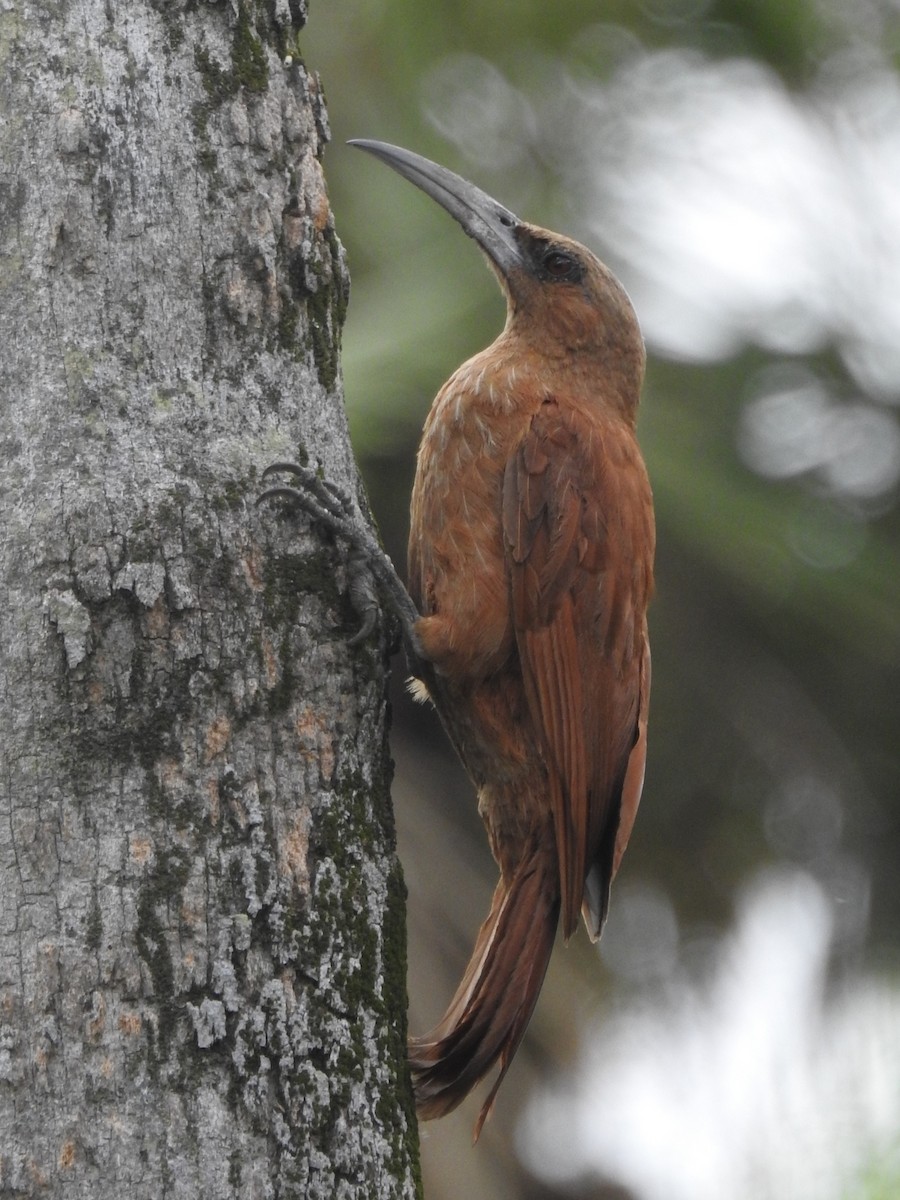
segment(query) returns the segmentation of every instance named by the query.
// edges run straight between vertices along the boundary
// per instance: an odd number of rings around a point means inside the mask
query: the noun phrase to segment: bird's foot
[[[277,484],[265,490],[258,498],[257,503],[279,497],[292,501],[313,520],[325,526],[349,544],[348,587],[350,601],[361,622],[360,628],[349,640],[350,645],[358,645],[370,636],[375,626],[379,609],[379,590],[400,621],[404,645],[412,670],[421,662],[421,653],[414,627],[419,615],[409,594],[398,576],[390,559],[361,515],[343,491],[318,475],[314,469],[291,462],[280,461],[271,464],[263,473],[263,480],[279,473],[291,476],[295,482],[291,484]]]

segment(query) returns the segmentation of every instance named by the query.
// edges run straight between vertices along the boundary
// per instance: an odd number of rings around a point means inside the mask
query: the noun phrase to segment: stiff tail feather
[[[493,1105],[499,1087],[528,1025],[546,972],[559,919],[560,897],[556,857],[551,834],[542,847],[537,837],[510,881],[499,880],[489,914],[479,932],[474,950],[462,980],[443,1018],[429,1034],[409,1040],[409,1057],[419,1117],[428,1120],[451,1112],[499,1060],[500,1071],[474,1127],[475,1142]]]

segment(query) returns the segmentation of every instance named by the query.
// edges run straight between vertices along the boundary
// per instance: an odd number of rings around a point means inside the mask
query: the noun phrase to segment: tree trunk
[[[260,469],[275,457],[308,460],[350,491],[358,488],[341,401],[338,354],[347,278],[318,162],[327,131],[319,88],[297,55],[303,2],[133,3],[15,1],[0,12],[0,569],[4,587],[0,622],[0,1196],[130,1197],[405,1197],[417,1194],[417,1140],[406,1069],[404,888],[394,849],[384,695],[385,634],[351,651],[341,552],[303,519],[254,508]]]

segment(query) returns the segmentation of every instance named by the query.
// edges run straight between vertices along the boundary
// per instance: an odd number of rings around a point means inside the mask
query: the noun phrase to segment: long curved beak
[[[415,153],[393,145],[370,139],[352,139],[348,144],[367,151],[384,162],[431,197],[448,212],[484,251],[503,275],[508,278],[511,272],[526,265],[515,236],[515,228],[521,224],[516,216],[483,191],[449,170]]]

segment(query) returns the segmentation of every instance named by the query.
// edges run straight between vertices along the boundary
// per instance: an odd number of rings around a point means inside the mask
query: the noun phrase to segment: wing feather
[[[640,793],[637,771],[627,769],[633,749],[643,755],[638,716],[645,724],[649,669],[644,661],[646,603],[649,598],[653,535],[649,488],[639,454],[610,454],[610,441],[633,438],[625,427],[602,429],[584,412],[550,402],[542,405],[506,468],[503,493],[503,522],[510,579],[512,616],[528,707],[540,738],[545,759],[559,860],[564,934],[571,936],[584,901],[589,932],[596,937],[603,919],[616,853],[616,836],[626,775],[629,781],[625,817],[629,831]],[[609,539],[608,528],[616,528],[617,540]]]

